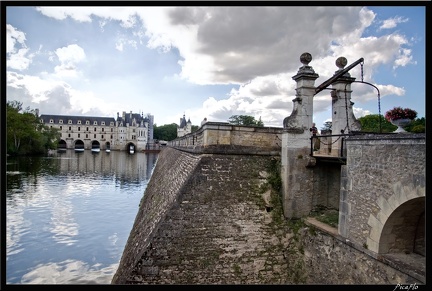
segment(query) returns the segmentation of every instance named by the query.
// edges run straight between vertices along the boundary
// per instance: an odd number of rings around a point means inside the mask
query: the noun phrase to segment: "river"
[[[109,284],[117,268],[136,216],[140,203],[156,162],[158,153],[136,153],[132,155],[126,152],[117,151],[94,153],[88,150],[78,154],[73,150],[67,150],[63,153],[55,153],[42,157],[7,157],[6,170],[6,284]]]

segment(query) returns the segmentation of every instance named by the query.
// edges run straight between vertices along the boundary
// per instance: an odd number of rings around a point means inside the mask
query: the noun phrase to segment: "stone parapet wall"
[[[403,241],[402,237],[415,237],[404,233],[398,233],[396,227],[382,234],[383,226],[390,223],[399,224],[402,218],[406,219],[404,225],[415,225],[416,221],[409,222],[408,219],[418,220],[424,210],[425,187],[426,151],[425,134],[390,134],[388,135],[375,135],[355,136],[346,139],[347,155],[347,164],[342,167],[341,176],[339,233],[351,241],[366,246],[377,253],[412,251],[404,249],[403,245],[409,243]],[[393,245],[386,244],[386,237],[393,241]],[[397,212],[395,210],[401,205],[405,206]],[[416,203],[411,206],[405,202]],[[398,216],[391,217],[394,212]]]
[[[258,152],[276,154],[280,153],[281,143],[282,128],[270,127],[239,126],[221,122],[207,122],[197,131],[175,139],[167,143],[170,147],[183,148],[196,153],[203,153],[208,152],[207,148],[212,148],[213,150],[218,147],[229,149],[233,152],[246,153],[249,151],[255,154]]]

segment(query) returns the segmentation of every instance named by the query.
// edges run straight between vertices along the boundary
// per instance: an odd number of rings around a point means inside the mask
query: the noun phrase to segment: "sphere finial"
[[[300,56],[300,60],[303,65],[307,65],[311,62],[312,58],[312,55],[309,53],[306,52],[304,53]]]
[[[336,61],[335,63],[336,65],[339,69],[343,69],[347,64],[347,59],[344,57],[339,57]]]

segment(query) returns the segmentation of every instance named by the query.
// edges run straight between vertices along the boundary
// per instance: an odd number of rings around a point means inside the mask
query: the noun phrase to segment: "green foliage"
[[[361,125],[361,131],[366,132],[379,133],[380,131],[380,120],[381,122],[381,132],[384,133],[392,132],[398,128],[385,119],[383,115],[375,114],[371,114],[358,118],[358,120]]]
[[[332,122],[330,121],[326,121],[323,126],[322,128],[321,126],[321,131],[326,131],[330,130],[331,132],[332,128]]]
[[[278,192],[282,189],[282,181],[280,172],[281,166],[280,161],[276,159],[272,159],[268,167],[269,176],[267,177],[267,181],[272,188],[273,189]]]
[[[175,123],[174,123],[166,125],[158,126],[154,123],[153,130],[153,135],[154,139],[161,140],[169,141],[173,140],[177,138],[177,124]]]
[[[253,116],[245,115],[233,115],[229,118],[228,122],[231,124],[238,125],[253,126],[260,127],[264,127],[264,125],[261,119],[261,116],[257,121]]]
[[[418,118],[413,120],[406,126],[404,128],[406,131],[414,133],[425,133],[426,122],[424,117],[420,118]]]
[[[23,111],[21,102],[15,101],[8,101],[6,105],[6,147],[8,155],[26,155],[43,154],[49,149],[55,149],[57,145],[60,134],[55,130],[50,129],[41,123],[38,116],[36,115],[34,110],[27,109]]]
[[[381,115],[375,114],[370,114],[372,115],[367,115],[359,118],[358,120],[361,124],[363,132],[374,132],[379,133],[379,123],[381,117],[381,127],[382,133],[387,133],[395,131],[398,128]],[[425,132],[425,118],[418,118],[410,122],[407,126],[403,127],[407,132],[420,133]]]
[[[199,128],[200,127],[196,125],[192,125],[191,128],[191,132],[194,132],[198,130]]]
[[[310,212],[309,216],[314,217],[319,221],[327,224],[333,227],[337,228],[338,224],[339,215],[339,211],[335,209],[329,208],[325,206],[322,205],[318,205],[314,207],[314,209]]]

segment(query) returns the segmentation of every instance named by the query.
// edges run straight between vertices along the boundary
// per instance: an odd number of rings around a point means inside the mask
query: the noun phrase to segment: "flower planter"
[[[391,120],[391,123],[396,126],[399,127],[394,131],[392,132],[399,133],[406,133],[406,132],[403,128],[411,122],[411,119],[397,119],[395,120]]]

